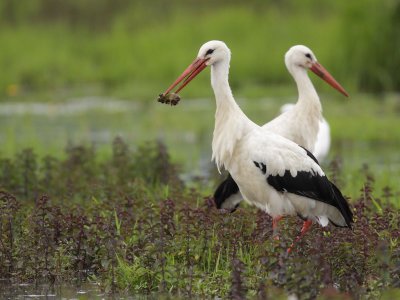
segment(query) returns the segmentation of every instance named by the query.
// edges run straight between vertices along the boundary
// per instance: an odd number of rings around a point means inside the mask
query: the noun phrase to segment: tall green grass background
[[[2,0],[0,6],[0,100],[16,96],[30,100],[35,99],[31,94],[50,95],[44,99],[55,101],[66,95],[96,93],[112,95],[139,100],[148,100],[167,86],[170,82],[195,56],[201,44],[212,39],[224,40],[233,52],[230,83],[239,96],[259,97],[273,87],[280,93],[280,87],[293,83],[283,64],[283,56],[289,47],[295,44],[304,44],[312,48],[319,59],[351,92],[360,91],[375,92],[396,91],[400,89],[400,78],[397,74],[400,66],[400,28],[400,2],[392,0],[336,1],[293,0],[277,1],[192,1],[177,0],[171,1],[73,0],[67,1],[39,0],[24,1]],[[185,92],[188,97],[209,95],[209,78],[203,75],[195,86]],[[329,88],[317,82],[322,91]]]

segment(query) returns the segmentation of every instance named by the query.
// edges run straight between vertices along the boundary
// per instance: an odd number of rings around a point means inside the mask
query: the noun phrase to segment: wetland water
[[[101,292],[97,285],[93,284],[85,284],[78,287],[70,285],[61,285],[57,286],[26,284],[9,284],[0,281],[0,299],[17,299],[15,300],[23,299],[91,299],[103,299],[110,298],[105,293]],[[116,299],[125,299],[119,297]]]
[[[112,140],[119,135],[133,148],[146,141],[162,140],[167,146],[173,161],[182,165],[184,171],[204,175],[207,170],[213,167],[211,161],[211,144],[215,106],[211,99],[185,99],[177,106],[173,107],[160,104],[155,100],[147,103],[98,97],[88,97],[55,103],[31,103],[12,102],[0,103],[0,157],[9,157],[25,148],[33,148],[36,154],[40,156],[48,154],[62,156],[67,145],[93,145],[98,153],[108,155],[111,151]],[[360,114],[360,121],[350,107],[347,112],[344,104],[327,101],[323,112],[334,114],[332,118],[326,117],[331,124],[332,140],[330,155],[327,161],[340,154],[345,167],[353,170],[360,169],[365,163],[378,172],[384,172],[388,178],[400,174],[400,139],[379,139],[386,133],[384,119],[379,116],[367,120],[371,127],[376,127],[372,137],[365,138],[365,116]],[[240,104],[248,116],[260,124],[274,117],[279,110],[280,104],[291,101],[283,98],[279,102],[270,99],[248,100],[239,99]],[[335,121],[341,124],[348,122],[360,127],[353,130],[357,136],[350,136],[345,124],[335,130]],[[350,103],[357,110],[357,99]]]
[[[0,156],[10,156],[24,148],[33,148],[37,154],[42,155],[48,154],[61,155],[68,144],[79,144],[92,145],[99,151],[111,152],[112,139],[119,135],[129,144],[134,146],[146,141],[160,139],[165,141],[167,145],[171,142],[173,152],[184,146],[193,145],[192,151],[184,151],[189,158],[193,153],[198,154],[202,151],[197,146],[197,136],[201,128],[196,133],[188,124],[182,123],[179,132],[169,125],[169,120],[173,116],[167,112],[171,108],[151,103],[147,105],[142,103],[136,102],[102,98],[81,98],[62,103],[0,103],[0,142],[2,146]],[[193,105],[188,110],[193,110]],[[177,116],[177,120],[182,116]],[[187,161],[183,157],[182,161]]]

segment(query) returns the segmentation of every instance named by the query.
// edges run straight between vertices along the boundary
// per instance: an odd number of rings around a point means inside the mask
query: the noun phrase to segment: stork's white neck
[[[214,92],[216,100],[216,105],[215,124],[213,136],[212,147],[213,152],[212,157],[216,162],[218,169],[224,166],[227,168],[234,152],[236,144],[253,126],[257,126],[244,114],[234,99],[228,82],[229,68],[229,60],[216,62],[211,67],[211,82]]]
[[[215,95],[216,103],[216,113],[215,117],[217,122],[222,120],[221,116],[234,115],[241,115],[247,119],[247,118],[242,111],[234,99],[232,93],[229,83],[228,79],[229,75],[229,62],[221,61],[216,63],[211,66],[211,84]]]
[[[320,102],[319,97],[309,77],[306,69],[302,67],[297,66],[289,70],[293,77],[296,83],[298,91],[299,98],[298,99],[297,106],[299,106],[305,110],[311,113],[313,112],[320,115],[322,111],[322,107]]]

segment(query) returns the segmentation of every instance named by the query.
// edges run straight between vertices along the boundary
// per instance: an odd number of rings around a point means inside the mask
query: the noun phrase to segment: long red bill
[[[178,84],[182,82],[181,86],[179,86],[175,93],[177,93],[180,91],[191,81],[203,70],[207,67],[206,63],[208,59],[196,58],[185,70],[175,81],[164,93],[164,95],[168,94],[171,90],[175,88]]]
[[[337,90],[347,97],[349,96],[347,92],[345,90],[333,77],[322,65],[317,62],[315,62],[310,69],[313,72],[328,83],[330,85]]]

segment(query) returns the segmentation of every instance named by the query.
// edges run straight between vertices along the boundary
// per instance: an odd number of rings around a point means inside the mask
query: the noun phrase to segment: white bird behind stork
[[[319,122],[319,128],[316,140],[314,146],[314,150],[312,151],[313,155],[317,158],[318,162],[322,162],[325,160],[329,153],[331,141],[330,127],[328,122],[327,121],[323,116],[322,118]],[[287,104],[282,105],[280,109],[280,113],[282,114],[294,108],[296,104],[289,103],[285,103]]]

